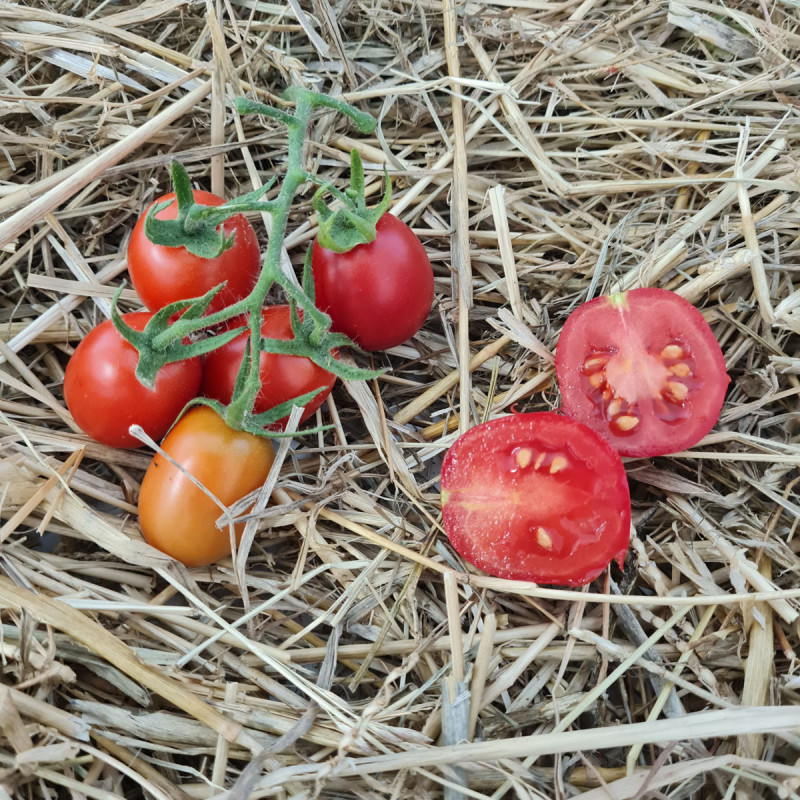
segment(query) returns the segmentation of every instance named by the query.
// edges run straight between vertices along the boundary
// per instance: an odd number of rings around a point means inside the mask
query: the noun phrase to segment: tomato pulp
[[[332,330],[345,334],[366,351],[383,350],[398,345],[412,337],[422,326],[430,309],[433,297],[433,275],[431,266],[423,245],[407,225],[391,214],[385,212],[376,223],[376,238],[370,243],[358,245],[343,254],[322,248],[315,239],[312,249],[312,269],[317,307],[329,314],[332,320]]]
[[[630,528],[630,499],[625,472],[618,454],[592,430],[569,418],[550,412],[514,414],[475,426],[458,438],[444,456],[441,474],[443,528],[456,551],[470,563],[497,577],[553,584],[582,585],[597,577],[613,558],[621,564],[628,545]]]
[[[259,376],[261,385],[254,404],[253,413],[264,412],[279,404],[319,388],[320,392],[304,407],[300,422],[307,420],[322,404],[334,385],[335,376],[305,357],[261,352],[259,362]],[[231,400],[237,375],[249,337],[249,331],[245,331],[230,342],[204,356],[201,390],[204,395],[226,404]],[[288,304],[262,308],[261,335],[267,339],[289,340],[293,338]],[[288,416],[270,427],[284,429]]]
[[[139,520],[143,536],[147,542],[189,567],[204,566],[215,562],[231,553],[231,538],[228,528],[217,528],[216,521],[224,511],[182,472],[158,453],[149,466],[142,481],[138,503]],[[274,459],[274,450],[269,440],[249,433],[230,429],[214,411],[206,406],[195,406],[180,418],[162,442],[162,450],[210,491],[225,506],[230,506],[264,484]],[[235,528],[236,542],[241,535],[244,525],[240,523]]]
[[[256,284],[260,271],[260,251],[256,235],[251,225],[242,214],[235,214],[222,224],[227,236],[234,235],[232,246],[215,258],[205,259],[191,253],[183,247],[168,247],[150,242],[145,234],[146,211],[136,222],[128,244],[127,255],[128,269],[133,287],[145,306],[152,311],[156,311],[173,302],[201,296],[214,287],[224,282],[225,286],[215,295],[206,313],[213,313],[248,295]],[[158,219],[176,219],[177,205],[173,192],[157,198],[154,204],[172,199],[172,203],[156,215]],[[193,190],[195,203],[207,206],[218,206],[224,202],[221,198],[208,192]]]
[[[198,394],[201,378],[201,362],[195,358],[164,365],[158,372],[152,390],[142,385],[135,376],[138,355],[134,347],[121,337],[109,319],[91,330],[75,349],[66,367],[63,386],[65,402],[76,423],[86,433],[100,443],[119,448],[137,448],[142,443],[128,433],[128,427],[137,423],[154,439],[161,438],[187,403]],[[122,315],[123,321],[140,332],[153,315],[148,312],[133,312]]]
[[[555,362],[563,412],[592,428],[626,456],[657,456],[691,447],[709,432],[718,418],[729,380],[720,347],[703,316],[688,302],[669,290],[645,288],[593,299],[579,307],[566,319],[558,343]]]

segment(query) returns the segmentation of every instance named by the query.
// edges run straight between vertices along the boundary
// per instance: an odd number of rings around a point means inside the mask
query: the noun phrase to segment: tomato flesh
[[[407,225],[389,213],[384,213],[376,223],[376,238],[370,243],[358,245],[345,253],[337,253],[321,247],[315,239],[312,249],[312,269],[317,307],[329,314],[332,320],[332,330],[345,334],[362,348],[369,351],[384,350],[405,342],[421,328],[431,307],[434,289],[432,268],[423,245]]]
[[[189,567],[210,565],[231,553],[230,531],[226,528],[220,529],[214,524],[224,511],[182,472],[159,453],[154,457],[143,478],[138,501],[139,521],[144,538],[150,544]],[[274,459],[274,450],[269,440],[249,433],[230,429],[214,411],[206,406],[196,406],[181,417],[162,442],[162,450],[210,491],[225,506],[230,506],[264,484]],[[237,543],[245,524],[241,523],[234,528]]]
[[[262,413],[279,404],[318,388],[322,389],[304,408],[300,422],[306,421],[322,404],[335,383],[335,376],[305,357],[261,352],[259,362],[259,377],[261,385],[254,404],[253,413]],[[237,375],[249,337],[249,331],[245,331],[230,342],[203,357],[203,375],[201,389],[205,396],[227,404],[231,401]],[[290,341],[293,337],[288,304],[262,308],[261,334],[265,338]],[[285,417],[270,427],[276,429],[284,429],[289,417]]]
[[[164,365],[157,373],[153,389],[148,389],[139,382],[135,375],[138,358],[135,348],[122,338],[109,319],[92,329],[77,346],[66,367],[63,386],[65,402],[76,423],[87,434],[102,444],[125,449],[138,448],[142,443],[128,433],[129,425],[138,424],[154,439],[161,438],[188,402],[198,394],[201,377],[201,362],[195,358]],[[136,330],[142,331],[153,315],[147,311],[122,314],[123,321]]]
[[[655,456],[677,451],[696,444],[713,426],[719,415],[728,381],[721,349],[708,325],[698,311],[683,298],[667,290],[646,288],[594,299],[582,305],[569,316],[562,330],[556,352],[556,372],[561,394],[563,411],[596,431],[625,456]]]
[[[233,245],[215,258],[206,259],[192,254],[183,247],[169,247],[149,242],[144,230],[145,212],[137,221],[132,231],[127,250],[128,271],[134,288],[144,305],[151,311],[156,311],[173,302],[201,296],[214,287],[224,282],[225,286],[214,296],[205,314],[211,314],[248,295],[256,284],[260,271],[260,251],[256,235],[251,225],[242,214],[235,214],[223,223],[223,229],[228,236],[233,235]],[[194,190],[193,196],[196,203],[207,206],[217,206],[223,204],[223,199],[209,192]],[[174,219],[177,215],[177,202],[173,203],[157,213],[158,219]],[[174,192],[158,197],[154,204],[175,198]]]
[[[589,428],[556,413],[526,413],[499,418],[474,427],[458,438],[444,456],[441,474],[443,526],[454,549],[470,563],[497,577],[553,584],[582,585],[597,577],[614,558],[621,563],[628,545],[630,526],[630,505],[627,481],[619,455]]]

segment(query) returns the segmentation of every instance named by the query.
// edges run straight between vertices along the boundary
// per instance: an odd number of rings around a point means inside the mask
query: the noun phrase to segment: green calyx
[[[354,148],[351,152],[350,175],[350,186],[343,192],[329,185],[323,185],[316,193],[312,201],[318,220],[317,240],[320,246],[337,253],[347,252],[358,245],[372,242],[376,236],[376,226],[378,221],[388,209],[391,198],[391,183],[387,172],[385,175],[385,188],[383,196],[379,204],[372,208],[367,208],[364,190],[364,177],[363,166],[358,153]],[[333,210],[327,205],[321,196],[328,191],[341,202],[341,206]]]
[[[171,161],[170,170],[175,199],[156,204],[149,209],[145,219],[145,235],[153,243],[168,247],[183,247],[192,254],[205,259],[216,258],[233,245],[234,235],[228,235],[222,226],[225,221],[235,214],[245,211],[272,211],[274,203],[259,200],[274,184],[274,179],[250,193],[218,206],[206,206],[195,203],[188,173],[178,161]],[[173,219],[159,219],[157,214],[173,203],[177,203],[177,216]]]

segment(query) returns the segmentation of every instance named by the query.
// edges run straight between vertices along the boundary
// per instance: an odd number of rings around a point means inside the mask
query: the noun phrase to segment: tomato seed
[[[684,384],[674,381],[669,381],[667,385],[669,392],[680,402],[686,398],[689,392],[688,387]]]
[[[663,348],[660,355],[665,359],[676,359],[684,357],[684,351],[678,344],[670,344]]]
[[[622,409],[623,404],[623,400],[618,397],[614,397],[614,399],[609,403],[607,411],[609,416],[613,417],[617,415]]]
[[[684,363],[679,363],[670,367],[670,373],[678,377],[688,377],[690,374],[690,368],[688,364]]]
[[[640,421],[638,417],[631,415],[619,415],[613,420],[613,424],[622,431],[631,431],[638,425]]]
[[[528,448],[519,448],[515,454],[515,460],[518,466],[523,469],[529,465],[532,459],[533,455],[532,451]]]
[[[546,456],[545,452],[540,452],[534,464],[534,469],[537,470],[540,468]]]
[[[535,533],[535,537],[538,544],[544,549],[549,551],[552,550],[553,545],[552,538],[544,528],[538,527]]]
[[[592,373],[605,367],[611,358],[611,354],[605,353],[596,353],[587,357],[583,362],[582,369],[584,373]]]
[[[607,381],[606,377],[604,372],[595,372],[588,376],[589,384],[594,388],[598,389],[605,385]]]
[[[556,455],[552,460],[549,469],[550,474],[554,474],[565,469],[569,463],[566,457],[560,455]]]

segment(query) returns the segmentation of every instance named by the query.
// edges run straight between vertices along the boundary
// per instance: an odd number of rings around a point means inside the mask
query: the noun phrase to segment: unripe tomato
[[[222,224],[227,236],[234,235],[233,245],[215,258],[205,259],[191,253],[183,247],[169,247],[153,243],[146,237],[144,227],[146,210],[138,220],[131,234],[127,251],[128,270],[134,289],[146,307],[154,312],[173,302],[200,296],[225,281],[225,285],[215,296],[206,313],[213,313],[248,295],[254,287],[260,272],[260,251],[256,235],[251,225],[242,214],[236,214]],[[218,206],[224,202],[221,198],[208,192],[193,190],[193,196],[196,203],[207,206]],[[177,202],[157,213],[157,219],[174,219],[177,215]],[[176,197],[173,192],[157,198],[156,204]]]
[[[312,250],[312,269],[317,307],[329,314],[332,320],[332,330],[345,334],[366,351],[383,350],[403,343],[421,328],[431,307],[434,289],[432,268],[423,245],[407,225],[390,213],[384,213],[376,223],[376,238],[370,243],[358,245],[343,254],[321,247],[315,239]]]
[[[209,565],[232,553],[229,528],[219,529],[215,524],[223,510],[182,472],[158,453],[149,466],[142,481],[138,503],[139,520],[143,536],[148,543],[189,567]],[[225,506],[230,506],[262,485],[267,477],[274,459],[274,450],[270,440],[243,431],[235,431],[228,427],[218,414],[206,406],[196,406],[189,410],[172,428],[162,443],[162,450],[205,487]],[[237,543],[244,527],[243,522],[235,527]]]
[[[261,385],[254,404],[253,413],[261,413],[293,398],[321,387],[320,392],[305,406],[300,421],[304,422],[321,406],[335,382],[335,376],[305,357],[261,352],[259,360],[259,376]],[[204,356],[201,389],[203,395],[227,405],[231,400],[237,375],[249,337],[249,331],[245,331],[230,342]],[[288,340],[293,339],[288,305],[268,306],[262,310],[261,335],[267,339]],[[283,430],[288,419],[287,416],[271,427]]]
[[[91,330],[75,349],[66,367],[63,390],[66,405],[79,427],[95,440],[106,445],[126,449],[139,447],[141,443],[127,432],[131,424],[138,424],[154,439],[161,438],[187,403],[198,394],[201,377],[201,361],[195,358],[164,365],[158,372],[153,390],[141,385],[135,375],[138,355],[134,347],[122,338],[109,319]],[[147,311],[122,314],[123,321],[136,330],[142,330],[153,315]]]

